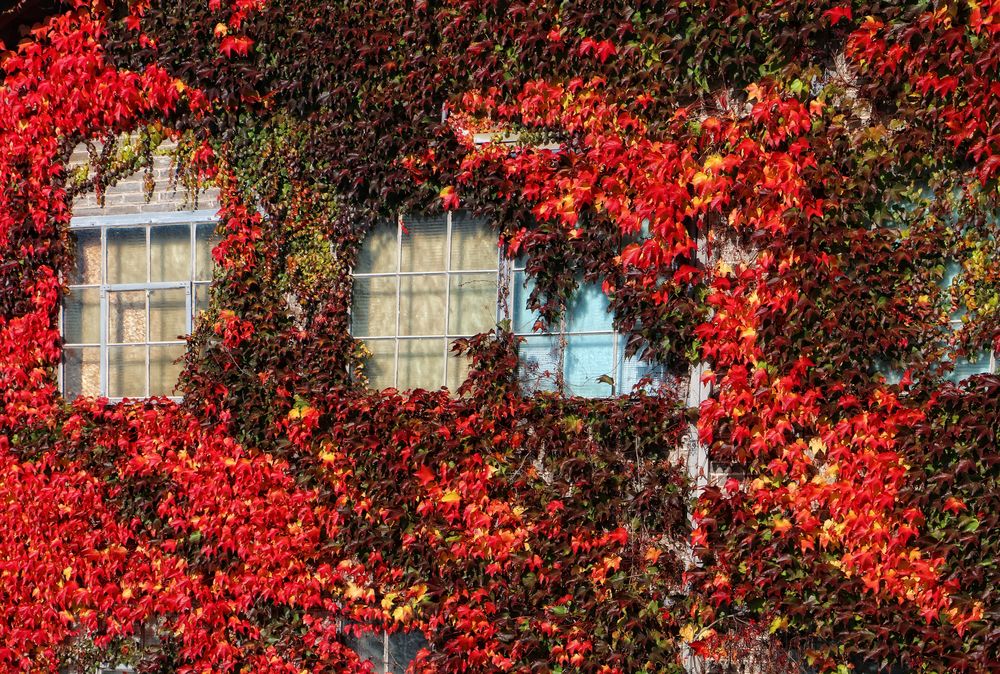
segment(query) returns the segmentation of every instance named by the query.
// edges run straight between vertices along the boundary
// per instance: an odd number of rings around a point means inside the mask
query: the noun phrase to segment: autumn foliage
[[[421,631],[428,641],[414,672],[680,672],[684,654],[726,658],[750,630],[798,661],[827,672],[863,664],[938,672],[991,672],[1000,664],[1000,607],[996,591],[1000,525],[1000,379],[989,374],[948,382],[956,362],[1000,346],[1000,279],[997,261],[1000,157],[1000,3],[526,1],[371,2],[243,0],[94,2],[73,0],[3,56],[0,118],[0,670],[16,672],[127,661],[145,672],[363,672],[369,669],[348,646],[352,631]],[[455,345],[472,358],[472,372],[458,391],[370,391],[363,383],[364,348],[349,336],[350,270],[364,235],[379,216],[465,207],[490,216],[507,256],[522,256],[535,283],[530,302],[547,320],[559,317],[580,281],[600,280],[631,353],[664,364],[668,384],[596,401],[528,391],[517,380],[517,341],[503,327]],[[75,145],[153,126],[177,141],[187,170],[223,190],[212,304],[190,339],[177,401],[62,400],[54,374],[62,353],[57,314],[72,254],[67,158]],[[677,454],[690,423],[726,477],[686,476]],[[698,409],[683,409],[689,366],[700,363],[713,393]],[[133,635],[154,632],[158,643],[140,649]]]

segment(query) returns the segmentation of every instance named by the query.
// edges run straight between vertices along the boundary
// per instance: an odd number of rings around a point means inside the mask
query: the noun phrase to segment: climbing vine
[[[47,671],[121,661],[146,672],[369,671],[350,641],[363,631],[420,632],[427,643],[412,666],[414,672],[671,672],[690,654],[723,660],[749,641],[770,639],[792,659],[829,672],[863,665],[938,672],[989,672],[1000,662],[996,584],[1000,379],[988,373],[949,383],[955,363],[1000,346],[998,276],[1000,4],[992,2],[660,2],[447,0],[439,2],[256,0],[90,2],[66,1],[0,61],[0,475],[0,666],[9,671]],[[350,337],[351,268],[367,232],[379,218],[459,207],[489,217],[506,256],[522,258],[535,285],[528,302],[546,323],[558,320],[580,282],[600,281],[629,354],[662,364],[668,384],[595,401],[527,390],[518,379],[518,342],[503,326],[455,345],[473,364],[458,391],[372,391],[365,384],[365,346]],[[57,316],[72,258],[70,197],[142,169],[165,137],[177,142],[186,184],[211,180],[223,195],[211,305],[190,338],[179,388],[183,400],[61,399],[54,373],[62,355]],[[680,452],[691,426],[724,476],[685,475]],[[712,392],[698,408],[685,409],[686,378],[694,365]],[[74,146],[99,143],[86,174],[66,168]]]

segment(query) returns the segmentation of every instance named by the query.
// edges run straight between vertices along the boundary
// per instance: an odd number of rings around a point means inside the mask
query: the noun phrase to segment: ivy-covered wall
[[[947,375],[980,351],[1000,348],[998,233],[1000,6],[992,2],[639,2],[463,0],[367,3],[257,0],[74,2],[32,32],[4,61],[0,102],[0,519],[0,664],[13,672],[128,661],[149,672],[365,671],[348,639],[360,627],[422,631],[429,643],[412,667],[418,672],[679,672],[685,653],[726,660],[765,638],[790,661],[831,672],[863,663],[932,672],[991,672],[999,663],[996,602],[998,377],[983,373],[952,384]],[[349,336],[350,270],[366,233],[379,216],[468,208],[493,221],[506,256],[523,258],[535,284],[530,306],[556,321],[580,280],[601,282],[631,353],[659,362],[684,385],[595,401],[524,391],[517,380],[517,341],[503,327],[457,344],[474,362],[459,391],[373,391],[364,386],[364,348]],[[60,358],[58,308],[71,261],[70,198],[81,183],[66,166],[76,145],[136,132],[177,142],[186,175],[218,185],[221,223],[211,306],[189,342],[179,402],[60,398],[54,374]],[[693,491],[675,452],[690,424],[731,479]],[[694,408],[682,396],[693,367],[713,394]],[[99,161],[97,191],[130,173]],[[132,636],[153,630],[159,641],[139,648]]]

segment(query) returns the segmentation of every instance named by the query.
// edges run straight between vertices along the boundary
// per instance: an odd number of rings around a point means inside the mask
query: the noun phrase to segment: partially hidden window
[[[468,363],[450,353],[452,340],[485,332],[496,325],[498,318],[510,318],[514,332],[525,339],[520,348],[522,382],[528,390],[561,390],[574,396],[601,397],[629,391],[641,378],[657,376],[658,368],[624,355],[625,338],[614,330],[608,300],[597,283],[583,284],[572,298],[560,323],[542,332],[535,332],[538,317],[526,308],[532,285],[520,263],[501,264],[496,237],[486,221],[458,213],[426,218],[414,218],[375,227],[365,239],[355,270],[352,312],[352,335],[362,340],[372,354],[366,368],[369,383],[376,388],[457,388],[468,373]]]
[[[363,341],[372,354],[366,369],[371,386],[378,388],[416,388],[435,389],[445,385],[454,390],[468,373],[468,362],[450,352],[453,340],[489,331],[497,323],[498,257],[497,239],[484,221],[459,214],[449,214],[436,217],[408,219],[375,227],[369,234],[361,250],[354,276],[354,298],[352,308],[352,334]]]
[[[561,384],[564,393],[586,397],[603,397],[628,392],[642,379],[661,380],[661,372],[658,366],[633,357],[625,358],[625,337],[614,329],[608,299],[598,282],[582,283],[571,298],[557,324],[548,326],[548,330],[536,332],[540,317],[526,307],[534,284],[524,271],[523,263],[514,262],[511,289],[512,330],[523,339],[520,349],[520,378],[526,388],[534,390],[557,390]]]
[[[947,380],[957,383],[971,376],[979,374],[987,374],[997,372],[997,360],[996,353],[988,349],[981,349],[975,354],[965,357],[956,357],[953,364],[953,368],[946,376]],[[955,261],[951,261],[946,266],[941,288],[950,295],[955,278],[962,272],[962,265]],[[949,326],[952,334],[957,333],[963,326],[965,313],[964,309],[959,309],[949,315]]]
[[[148,216],[114,216],[74,219],[70,230],[76,246],[76,262],[69,276],[69,290],[62,307],[61,326],[64,343],[61,383],[63,393],[69,400],[81,395],[104,396],[114,399],[173,395],[185,348],[185,336],[190,334],[197,311],[206,308],[213,269],[211,250],[216,240],[214,211]]]

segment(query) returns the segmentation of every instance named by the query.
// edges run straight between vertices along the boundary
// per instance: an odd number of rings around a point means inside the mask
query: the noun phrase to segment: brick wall
[[[74,216],[131,215],[142,213],[153,213],[198,210],[215,210],[219,208],[218,189],[213,187],[196,194],[189,194],[185,185],[172,185],[173,168],[170,156],[163,154],[172,148],[172,144],[164,143],[154,154],[154,165],[153,176],[155,185],[151,199],[147,202],[144,186],[145,174],[143,169],[106,190],[103,207],[99,205],[93,191],[74,198],[72,212]],[[70,170],[90,162],[86,146],[80,144],[73,152],[70,162]]]

